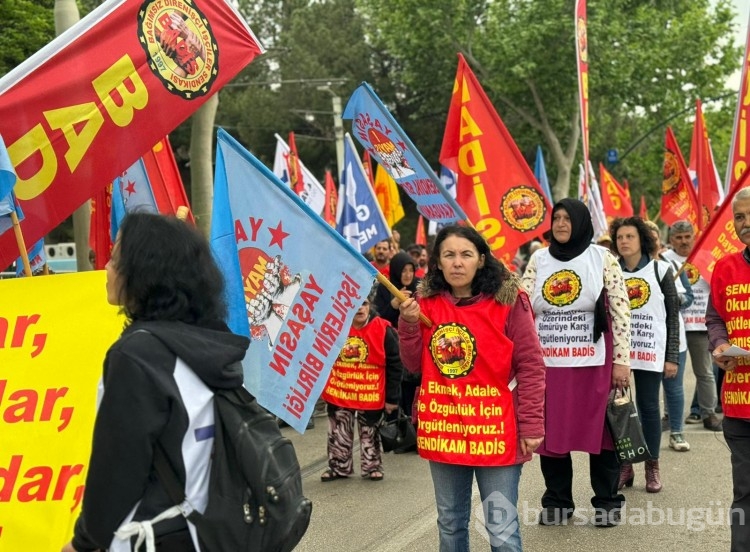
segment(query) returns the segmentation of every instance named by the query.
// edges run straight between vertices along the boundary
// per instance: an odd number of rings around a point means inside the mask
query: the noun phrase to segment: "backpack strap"
[[[159,479],[163,485],[170,499],[177,505],[183,504],[186,498],[182,487],[174,470],[170,464],[162,447],[161,443],[157,443],[154,454],[153,464],[157,472]]]

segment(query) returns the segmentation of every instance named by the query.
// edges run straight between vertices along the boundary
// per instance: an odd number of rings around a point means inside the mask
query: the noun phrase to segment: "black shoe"
[[[545,526],[566,525],[568,520],[573,514],[575,508],[562,508],[546,507],[541,510],[539,517],[538,523]]]
[[[721,431],[723,426],[722,425],[722,421],[714,414],[709,414],[703,421],[704,428],[713,431]]]
[[[621,524],[621,509],[617,508],[610,510],[606,510],[602,508],[595,508],[595,513],[591,523],[596,527],[607,528],[616,526]]]

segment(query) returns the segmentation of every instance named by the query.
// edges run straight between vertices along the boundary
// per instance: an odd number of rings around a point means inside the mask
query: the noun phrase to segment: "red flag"
[[[424,220],[424,217],[420,214],[418,219],[415,236],[415,244],[420,245],[427,246],[427,238]]]
[[[93,265],[94,269],[99,270],[104,268],[110,257],[112,247],[111,234],[111,218],[112,182],[97,192],[91,200],[91,209],[90,226],[89,245],[94,254],[94,261]]]
[[[322,216],[325,221],[333,227],[336,228],[336,217],[338,198],[337,188],[332,176],[330,170],[326,170],[325,175],[325,201]]]
[[[628,217],[632,216],[634,212],[632,204],[628,192],[614,178],[609,171],[608,172],[601,162],[599,166],[600,175],[602,203],[605,215],[609,218]]]
[[[701,223],[702,228],[706,226],[720,202],[721,196],[715,168],[713,162],[705,119],[702,112],[702,105],[699,98],[696,102],[696,110],[691,147],[691,156],[689,168],[694,170],[697,181],[697,198],[702,216]]]
[[[589,167],[589,128],[588,107],[589,103],[588,80],[589,73],[588,68],[587,25],[587,9],[586,0],[576,0],[575,9],[576,52],[578,79],[579,103],[579,108],[581,120],[581,130],[583,150],[583,163],[584,167]],[[589,182],[590,176],[588,171],[584,171],[584,179],[587,190],[589,187]]]
[[[738,99],[731,142],[725,189],[731,192],[739,180],[750,162],[750,84],[748,80],[750,76],[748,69],[750,65],[750,15],[746,32],[746,39],[745,54],[743,59]]]
[[[494,255],[509,265],[521,245],[542,235],[550,226],[551,205],[501,119],[463,57],[459,55],[458,67],[440,155],[440,162],[457,174],[457,201],[472,222],[488,241]]]
[[[679,220],[687,220],[692,224],[697,235],[702,228],[697,199],[693,185],[690,180],[687,167],[671,128],[668,126],[666,134],[666,145],[663,169],[663,179],[660,217],[666,223],[670,225]]]
[[[690,254],[686,260],[686,270],[696,269],[705,280],[710,282],[715,264],[723,256],[737,252],[745,247],[736,234],[733,221],[732,199],[737,192],[749,184],[750,171],[745,171],[735,186],[702,233],[696,241]]]
[[[293,131],[289,133],[289,146],[290,150],[286,160],[290,186],[299,196],[304,190],[304,179],[299,160],[294,133]]]
[[[374,183],[375,181],[373,173],[371,157],[369,152],[366,148],[363,153],[362,162],[365,173],[370,183],[370,185],[374,187]]]
[[[639,216],[644,220],[650,220],[649,217],[646,205],[645,195],[641,195],[640,206]]]
[[[169,140],[166,136],[161,140],[143,156],[144,165],[159,213],[166,214],[176,214],[179,207],[183,206],[188,208],[187,220],[194,222],[193,217],[184,187]]]
[[[108,1],[0,80],[0,130],[19,178],[15,190],[26,216],[21,228],[28,242],[36,242],[113,179],[134,163],[145,151],[192,114],[264,49],[228,0],[199,0],[167,3],[160,0]],[[18,255],[12,232],[0,236],[0,267],[8,266]]]

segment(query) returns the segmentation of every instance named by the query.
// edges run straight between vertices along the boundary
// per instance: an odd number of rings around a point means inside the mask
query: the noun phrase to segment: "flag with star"
[[[264,407],[288,423],[298,431],[303,432],[327,380],[332,366],[347,339],[349,328],[356,310],[367,297],[376,276],[376,269],[271,171],[221,128],[218,132],[211,239],[212,250],[225,278],[229,328],[234,332],[251,337],[251,344],[243,362],[245,385]],[[366,382],[358,382],[353,392],[365,392]]]
[[[111,210],[111,235],[114,242],[121,221],[127,212],[136,211],[159,212],[157,206],[143,159],[141,157],[123,173],[114,180],[112,187]]]

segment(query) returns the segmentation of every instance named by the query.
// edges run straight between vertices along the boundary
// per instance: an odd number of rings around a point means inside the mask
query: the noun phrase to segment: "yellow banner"
[[[90,451],[98,384],[105,352],[120,334],[124,321],[106,301],[104,271],[0,280],[0,444],[0,550],[59,550],[72,536],[73,525],[79,513]]]

